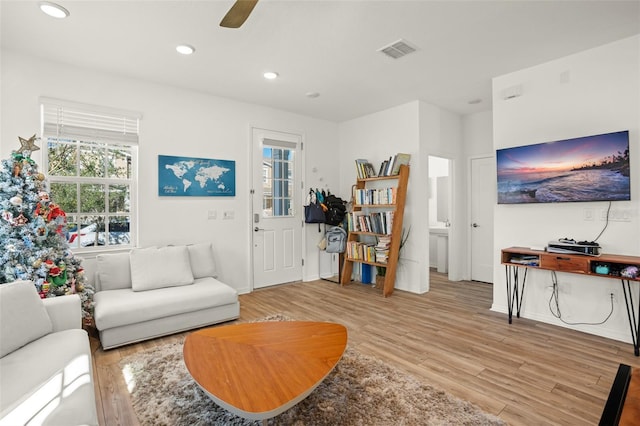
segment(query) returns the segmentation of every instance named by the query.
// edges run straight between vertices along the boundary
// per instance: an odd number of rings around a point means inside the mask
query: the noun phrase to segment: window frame
[[[263,208],[262,213],[263,218],[277,219],[278,218],[290,218],[295,216],[295,191],[294,187],[295,177],[295,165],[298,160],[294,144],[287,142],[268,139],[264,139],[262,149],[263,180],[262,201]],[[289,153],[290,157],[284,157],[276,158],[273,151],[280,151],[282,154]],[[277,214],[276,202],[280,204],[281,212]],[[281,172],[286,170],[287,176],[280,176]],[[285,204],[288,206],[285,213],[284,208]],[[269,157],[264,156],[269,150]],[[271,172],[264,172],[268,168]],[[275,187],[279,184],[279,189]],[[267,215],[267,211],[272,212]]]
[[[81,217],[101,216],[105,221],[103,234],[104,245],[81,246],[79,239],[77,244],[69,242],[69,248],[76,253],[86,253],[124,250],[136,247],[138,239],[138,141],[140,114],[138,113],[45,98],[41,98],[41,132],[43,144],[43,172],[46,177],[48,193],[54,184],[76,184],[76,211],[65,211],[68,218],[73,216],[77,233],[81,230]],[[108,160],[112,148],[120,149],[125,148],[130,158],[128,177],[120,178],[109,175],[106,161],[104,162],[104,177],[82,176],[81,159],[81,147],[95,146],[97,144],[104,152],[99,155]],[[57,141],[75,146],[75,176],[49,175],[50,154],[49,146]],[[104,200],[104,209],[99,212],[83,212],[81,200],[82,185],[102,185]],[[129,218],[129,242],[121,244],[111,244],[108,234],[112,218],[125,216]],[[129,187],[128,211],[111,212],[109,196],[112,188],[118,185],[124,185]],[[75,113],[84,114],[91,117],[99,117],[94,128],[87,122],[74,122],[65,127],[64,112],[71,116]],[[112,119],[116,121],[121,118],[124,122],[123,129],[115,128]],[[101,122],[102,117],[107,120],[107,125]],[[57,113],[57,118],[51,115]]]

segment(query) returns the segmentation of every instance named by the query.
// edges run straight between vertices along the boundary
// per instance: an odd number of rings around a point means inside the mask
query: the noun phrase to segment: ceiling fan
[[[238,28],[244,23],[251,13],[256,4],[257,4],[258,0],[236,0],[236,1],[224,17],[220,23],[220,27],[233,28]]]

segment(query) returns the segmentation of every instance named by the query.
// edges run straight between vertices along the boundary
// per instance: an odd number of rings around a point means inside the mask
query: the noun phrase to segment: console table
[[[502,250],[501,259],[501,264],[505,265],[506,274],[508,317],[511,324],[514,310],[519,319],[528,269],[539,269],[613,279],[619,279],[622,285],[635,355],[640,357],[640,277],[631,278],[622,276],[621,272],[625,267],[634,266],[640,268],[640,257],[623,255],[603,254],[599,256],[592,256],[576,254],[555,253],[520,247],[513,247]],[[631,282],[638,282],[638,297],[634,300],[632,293]],[[607,273],[600,273],[595,270],[602,271],[606,269]]]

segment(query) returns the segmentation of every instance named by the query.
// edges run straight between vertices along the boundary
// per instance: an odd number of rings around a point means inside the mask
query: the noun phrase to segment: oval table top
[[[343,355],[347,341],[347,330],[342,324],[324,322],[280,321],[268,321],[213,327],[200,330],[188,335],[184,342],[183,355],[187,369],[196,382],[217,404],[231,412],[250,420],[264,420],[277,415],[298,403],[311,393],[333,369]]]

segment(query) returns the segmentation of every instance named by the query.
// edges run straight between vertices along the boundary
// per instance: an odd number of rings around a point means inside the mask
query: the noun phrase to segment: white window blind
[[[132,145],[138,145],[139,123],[142,114],[134,112],[80,104],[49,98],[41,98],[41,111],[42,135],[62,138],[111,142],[116,142]]]

